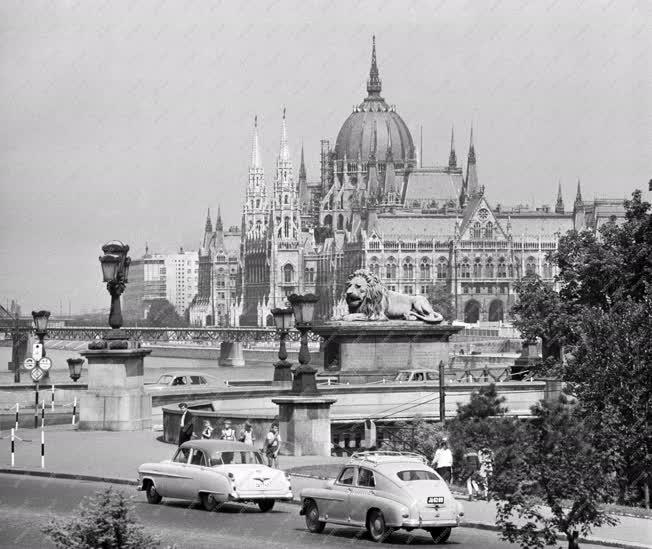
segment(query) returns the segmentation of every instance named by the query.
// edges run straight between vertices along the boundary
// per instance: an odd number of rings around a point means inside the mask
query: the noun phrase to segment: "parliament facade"
[[[313,292],[320,296],[319,315],[327,319],[343,307],[342,295],[348,274],[362,266],[376,273],[391,290],[443,297],[450,302],[453,317],[469,323],[506,321],[514,301],[514,283],[532,272],[552,282],[556,270],[547,255],[556,249],[559,236],[572,228],[595,228],[604,222],[623,215],[622,199],[583,201],[578,181],[575,202],[567,209],[558,185],[554,207],[503,206],[491,199],[491,185],[480,180],[472,130],[464,169],[458,159],[452,131],[448,159],[440,165],[424,166],[410,131],[395,107],[383,98],[374,40],[366,97],[346,118],[334,142],[321,140],[319,178],[307,179],[303,147],[296,176],[290,153],[285,109],[282,116],[280,145],[272,185],[268,186],[261,160],[257,118],[254,122],[253,144],[240,228],[224,232],[219,220],[215,232],[209,215],[199,256],[199,291],[189,310],[192,324],[265,325],[271,323],[271,308],[285,306],[288,294]],[[216,315],[215,295],[224,314]]]

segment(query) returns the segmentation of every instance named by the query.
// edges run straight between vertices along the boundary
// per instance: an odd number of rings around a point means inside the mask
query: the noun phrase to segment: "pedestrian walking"
[[[255,437],[253,432],[252,425],[249,421],[246,421],[243,428],[240,432],[238,438],[239,441],[249,445],[253,446],[255,441]]]
[[[449,485],[452,479],[452,474],[453,458],[452,453],[449,447],[447,438],[443,438],[438,449],[436,451],[433,458],[432,466],[441,477],[442,477]]]
[[[279,432],[279,428],[278,424],[274,423],[271,426],[270,430],[266,436],[263,448],[264,454],[267,459],[269,467],[278,468],[278,455],[280,448],[281,438]]]
[[[481,481],[484,498],[488,500],[489,498],[489,487],[490,479],[493,473],[493,452],[489,448],[485,446],[478,453],[478,457],[480,465],[479,474]]]
[[[209,420],[204,420],[203,423],[203,429],[201,434],[201,438],[204,439],[208,439],[212,438],[212,434],[214,430],[213,426],[212,425]]]
[[[178,440],[178,445],[181,446],[185,442],[191,439],[193,434],[193,423],[192,416],[188,409],[188,404],[182,401],[178,406],[182,413],[180,421],[179,435]]]
[[[231,421],[227,419],[224,422],[224,427],[221,432],[220,437],[221,440],[236,441],[235,431],[231,425]]]
[[[471,451],[464,454],[463,471],[463,476],[466,480],[467,492],[469,501],[473,501],[474,497],[478,496],[480,492],[480,488],[479,481],[481,480],[479,470],[480,472],[480,461],[477,452]]]

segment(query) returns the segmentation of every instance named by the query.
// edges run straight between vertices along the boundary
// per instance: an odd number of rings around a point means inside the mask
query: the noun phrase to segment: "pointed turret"
[[[371,65],[370,69],[369,78],[367,82],[367,89],[369,97],[376,97],[380,98],[380,93],[382,89],[382,84],[379,75],[376,58],[376,54],[375,35],[372,38],[372,52]]]
[[[258,128],[257,123],[257,114],[254,120],[254,132],[252,145],[251,164],[251,168],[262,168],[260,155],[259,140]]]
[[[210,214],[210,208],[208,208],[206,221],[205,226],[205,233],[212,233],[213,231],[211,219]]]
[[[555,213],[562,214],[563,214],[565,209],[564,206],[562,195],[561,183],[559,182],[558,186],[558,190],[555,208]]]
[[[449,168],[456,168],[457,166],[457,161],[455,148],[454,141],[454,127],[452,127],[451,132],[450,152],[449,155],[449,162],[448,164]]]
[[[574,203],[574,207],[577,208],[577,207],[582,205],[583,201],[582,197],[581,190],[580,180],[578,178],[576,197]]]
[[[301,160],[299,172],[298,191],[299,189],[299,201],[300,207],[303,213],[307,214],[310,209],[310,194],[308,190],[305,164],[304,155],[304,148],[302,143],[301,152]]]
[[[466,188],[466,193],[467,197],[473,197],[479,190],[476,162],[476,157],[473,140],[473,127],[471,127],[470,139],[470,143],[467,163]]]
[[[304,156],[304,147],[302,142],[301,151],[301,156],[299,172],[299,180],[306,179],[306,172]]]
[[[287,136],[286,117],[286,110],[284,106],[283,111],[280,147],[279,160],[286,162],[290,160],[290,156]]]
[[[215,230],[218,231],[223,231],[223,225],[221,217],[221,209],[219,205],[218,207],[218,212],[216,220]]]

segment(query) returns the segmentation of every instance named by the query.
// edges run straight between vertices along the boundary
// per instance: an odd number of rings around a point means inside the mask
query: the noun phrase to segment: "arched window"
[[[444,257],[440,257],[437,263],[437,278],[440,279],[445,279],[447,278],[448,270],[448,260]]]
[[[324,225],[330,227],[332,227],[332,216],[329,214],[324,217]]]
[[[369,265],[369,270],[374,274],[377,276],[380,276],[380,266],[378,262],[378,258],[374,256],[374,257],[371,258]]]
[[[484,231],[485,235],[485,239],[489,239],[487,240],[493,239],[493,235],[494,231],[493,225],[491,222],[487,222],[485,226],[485,230]]]
[[[404,259],[403,268],[403,274],[404,278],[410,279],[414,278],[414,265],[410,257]]]
[[[488,321],[492,322],[504,321],[504,311],[503,302],[497,299],[490,302]]]
[[[534,257],[530,256],[529,256],[526,261],[525,271],[525,275],[532,275],[536,274],[536,262]]]
[[[393,257],[391,257],[387,260],[386,269],[386,278],[391,279],[396,279],[397,275],[397,266]]]
[[[481,239],[482,237],[482,228],[480,223],[479,222],[475,222],[472,228],[472,238],[475,239]]]
[[[548,261],[546,261],[543,265],[543,277],[546,278],[552,278],[552,264]]]
[[[287,264],[283,267],[284,279],[284,283],[290,283],[294,282],[294,268],[291,264]]]
[[[290,234],[290,219],[289,217],[285,217],[284,220],[284,234],[285,238],[289,238]]]
[[[338,215],[337,225],[337,229],[339,230],[343,230],[344,226],[344,216],[341,214]]]
[[[464,322],[469,323],[476,323],[479,321],[480,311],[480,303],[475,300],[471,300],[466,303],[464,311]]]
[[[514,276],[514,268],[512,263],[511,262],[508,266],[508,276],[509,278],[513,278]]]
[[[460,277],[463,278],[470,278],[470,264],[468,258],[464,258],[460,266]]]
[[[474,261],[473,266],[473,277],[476,278],[480,278],[481,276],[481,260],[478,256]]]
[[[287,194],[285,194],[284,197],[284,204],[288,205],[287,204],[289,203],[289,199]]]
[[[306,267],[304,271],[304,276],[306,284],[307,283],[314,283],[314,268],[310,267]]]
[[[420,280],[430,280],[431,276],[431,267],[430,262],[428,258],[424,257],[421,261],[420,266]]]
[[[494,268],[493,259],[489,256],[486,263],[485,274],[487,278],[494,278]]]
[[[500,257],[498,261],[497,270],[497,278],[506,278],[507,276],[507,267],[506,262],[504,257]]]
[[[260,199],[256,199],[256,208],[260,208]]]

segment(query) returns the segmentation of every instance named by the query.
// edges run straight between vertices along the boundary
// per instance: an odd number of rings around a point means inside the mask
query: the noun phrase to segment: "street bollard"
[[[14,429],[11,429],[11,467],[15,467],[15,433]]]
[[[44,469],[45,467],[45,446],[44,431],[42,428],[41,433],[41,468]]]
[[[45,415],[45,401],[42,402],[41,415],[41,429],[45,428],[44,427]]]
[[[38,426],[38,419],[39,397],[39,385],[37,381],[35,388],[35,401],[34,422],[34,428],[35,430]]]
[[[75,425],[76,417],[76,411],[77,401],[75,396],[74,398],[72,416],[72,425]]]
[[[51,411],[54,412],[55,406],[55,387],[53,384],[51,387]]]
[[[15,425],[15,430],[18,430],[19,424],[19,403],[16,403]]]

